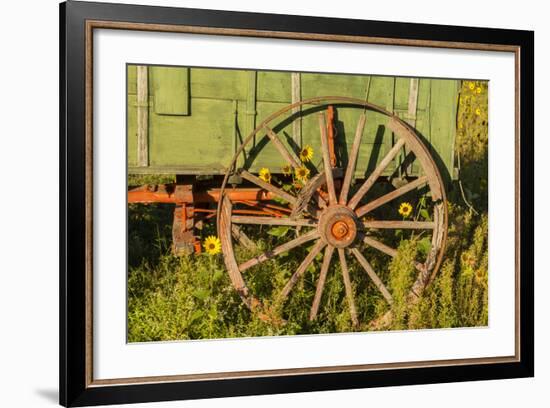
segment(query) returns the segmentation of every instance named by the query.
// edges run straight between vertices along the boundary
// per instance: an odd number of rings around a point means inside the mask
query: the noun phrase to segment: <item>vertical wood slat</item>
[[[456,115],[457,105],[456,96],[458,92],[458,81],[453,81],[431,80],[430,107],[430,153],[436,152],[448,173],[443,172],[442,176],[445,179],[452,175],[452,170],[454,166],[454,145],[456,129]]]
[[[236,154],[242,142],[242,138],[240,138],[239,125],[239,108],[240,110],[239,101],[236,99],[232,101],[233,121],[233,153]],[[237,159],[236,165],[237,169],[243,167],[246,157],[245,148],[241,153]]]
[[[245,135],[249,134],[254,130],[256,126],[257,106],[257,71],[248,71],[247,83],[246,106],[245,117],[246,115],[245,128]]]
[[[419,78],[411,78],[410,81],[409,94],[408,107],[407,118],[408,118],[407,122],[414,128],[416,124],[417,106],[418,102],[419,82]]]
[[[328,137],[327,132],[327,125],[324,112],[320,112],[318,117],[319,121],[319,125],[320,131],[324,171],[325,172],[326,182],[329,198],[329,203],[332,205],[336,205],[337,201],[334,182],[330,160],[329,145]]]
[[[383,107],[390,112],[394,112],[395,79],[391,77],[372,76],[369,82],[368,95],[367,102]],[[364,135],[367,137],[367,144],[369,138],[379,145],[378,158],[379,159],[389,152],[393,145],[393,138],[391,132],[380,124],[378,118],[367,113],[367,118]],[[356,173],[363,174],[367,171],[366,164],[378,165],[378,159],[376,163],[372,163],[368,160],[364,160],[362,165],[359,161]],[[391,175],[395,169],[393,160],[391,165],[385,170],[383,175]]]
[[[410,124],[414,128],[416,127],[419,85],[419,78],[411,78],[409,84],[409,89],[408,106],[406,118],[406,122]],[[405,169],[401,166],[411,151],[405,146],[400,156],[399,161],[399,166],[400,174],[404,171],[406,175],[413,172],[413,163],[410,163]]]
[[[291,75],[291,96],[293,104],[301,101],[301,74],[292,72]],[[294,120],[292,124],[293,130],[293,139],[297,146],[302,147],[301,117],[299,117]],[[292,114],[297,114],[301,111],[301,107],[296,107],[292,109]]]
[[[148,83],[148,66],[137,66],[137,166],[144,167],[148,166],[149,159],[148,154],[148,118],[149,106]]]

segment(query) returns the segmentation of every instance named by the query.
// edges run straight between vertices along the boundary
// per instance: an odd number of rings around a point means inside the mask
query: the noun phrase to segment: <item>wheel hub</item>
[[[323,211],[319,220],[319,232],[323,240],[329,244],[338,248],[345,248],[353,243],[357,235],[357,219],[353,211],[344,206],[332,206]]]

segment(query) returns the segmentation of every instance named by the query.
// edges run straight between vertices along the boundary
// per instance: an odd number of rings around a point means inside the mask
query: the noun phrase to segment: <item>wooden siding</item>
[[[197,174],[222,174],[239,144],[262,119],[293,101],[291,73],[281,72],[189,68],[150,67],[149,87],[148,168],[137,168],[137,128],[136,67],[129,65],[128,70],[128,158],[129,172]],[[395,113],[404,120],[414,124],[420,135],[430,146],[438,162],[448,174],[453,174],[455,130],[458,80],[418,79],[418,94],[415,100],[417,109],[411,109],[410,78],[372,76],[302,73],[299,77],[299,98],[304,99],[319,96],[350,96],[371,102]],[[387,126],[387,119],[378,113],[368,112],[355,177],[361,177],[372,170],[394,144],[394,136]],[[313,147],[315,154],[313,162],[320,170],[322,163],[317,115],[306,115],[296,125],[284,120],[293,112],[288,112],[279,123],[272,124],[285,145],[299,149],[299,141]],[[246,155],[240,161],[256,173],[261,167],[269,167],[273,173],[279,173],[285,162],[261,131],[246,149]],[[361,109],[337,109],[336,126],[336,148],[345,162],[352,144]],[[395,158],[384,174],[394,172],[408,153],[404,151]],[[409,174],[417,175],[418,165],[414,164],[406,170]],[[302,112],[316,109],[312,106],[304,106]]]

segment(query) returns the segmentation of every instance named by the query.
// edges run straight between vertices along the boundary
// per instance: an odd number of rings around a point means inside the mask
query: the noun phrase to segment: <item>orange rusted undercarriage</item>
[[[175,254],[187,254],[193,252],[201,253],[201,243],[194,234],[194,228],[216,216],[216,210],[207,204],[216,204],[220,198],[220,189],[212,189],[204,191],[193,191],[193,185],[165,184],[160,185],[147,185],[128,191],[128,203],[137,204],[135,203],[147,204],[156,203],[175,204],[174,217],[172,232],[173,250]],[[270,192],[257,188],[231,188],[225,190],[225,193],[234,204],[241,204],[247,207],[233,210],[234,214],[247,215],[258,215],[278,217],[286,216],[292,211],[287,208],[266,202],[272,200],[275,196]]]
[[[186,187],[173,184],[167,184],[163,185],[148,185],[133,189],[128,192],[128,203],[169,203],[173,204],[186,203],[218,203],[220,196],[220,189],[211,189],[206,191],[194,192],[190,189],[179,187]],[[274,195],[268,191],[257,188],[235,188],[233,189],[226,189],[225,192],[231,201],[266,201],[274,199]]]

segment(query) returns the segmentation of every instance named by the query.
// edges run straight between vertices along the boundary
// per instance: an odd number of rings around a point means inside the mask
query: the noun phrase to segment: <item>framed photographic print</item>
[[[61,139],[60,404],[78,406],[489,379],[525,377],[534,375],[533,318],[533,156],[534,32],[523,31],[67,1],[61,5]]]

